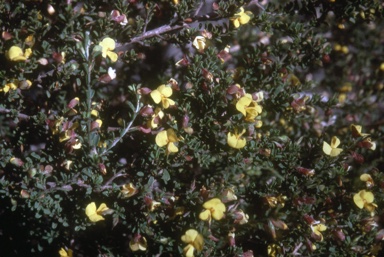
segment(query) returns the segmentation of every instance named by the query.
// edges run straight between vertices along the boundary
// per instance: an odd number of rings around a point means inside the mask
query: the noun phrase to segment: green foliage
[[[221,1],[141,1],[137,0],[40,2],[41,1],[4,1],[0,3],[2,38],[0,42],[0,225],[0,248],[3,256],[64,256],[62,249],[73,251],[73,256],[181,256],[187,247],[193,247],[195,256],[378,256],[382,254],[384,185],[383,164],[383,90],[384,86],[383,5],[378,1]],[[202,206],[211,198],[218,198],[227,206],[224,218],[205,221],[199,216],[205,209],[214,217],[214,208]],[[194,229],[205,238],[201,251],[198,243],[181,239],[188,229]],[[358,197],[365,201],[362,208],[358,208]],[[93,223],[90,213],[101,219]],[[93,201],[99,209],[90,210]],[[364,179],[361,174],[369,174],[370,179]],[[108,39],[116,45],[106,45]]]

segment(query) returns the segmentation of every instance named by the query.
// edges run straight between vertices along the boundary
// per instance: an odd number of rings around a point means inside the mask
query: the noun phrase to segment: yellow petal
[[[175,103],[172,99],[167,98],[163,98],[162,101],[163,108],[166,109],[170,107],[168,106],[172,106],[176,104]]]
[[[159,90],[154,90],[150,93],[152,100],[153,98],[153,101],[157,104],[161,102],[162,98],[161,94]]]
[[[237,18],[233,20],[233,24],[235,28],[238,28],[240,25],[239,18],[238,20]]]
[[[27,58],[24,56],[23,51],[20,47],[16,46],[12,46],[7,53],[7,58],[12,61],[25,61]]]
[[[332,148],[330,155],[331,157],[335,157],[339,155],[343,150],[344,149],[338,148],[334,148],[333,150]]]
[[[24,55],[27,59],[28,58],[32,55],[32,49],[31,48],[27,48],[25,51]]]
[[[204,243],[204,239],[202,235],[200,234],[198,234],[195,239],[193,243],[194,248],[198,251],[201,251],[203,249]]]
[[[330,155],[332,151],[332,149],[330,145],[326,142],[324,140],[323,145],[323,152],[328,155]]]
[[[213,208],[220,204],[222,204],[221,200],[218,198],[213,198],[203,204],[203,206],[206,210],[207,209]]]
[[[189,243],[187,244],[194,242],[199,233],[194,229],[190,229],[185,232],[185,235],[182,236],[181,239],[184,243]]]
[[[99,214],[104,212],[105,211],[109,210],[109,209],[106,205],[105,203],[102,203],[99,207],[96,212],[99,213]]]
[[[112,62],[116,62],[118,58],[118,56],[115,52],[109,51],[107,51],[106,55],[110,58]]]
[[[365,200],[366,203],[372,203],[374,199],[374,197],[373,193],[368,191],[363,190],[359,192],[362,199]]]
[[[364,206],[364,202],[360,195],[360,191],[359,193],[355,194],[353,198],[354,202],[358,208],[362,209]]]
[[[246,96],[244,96],[239,99],[239,100],[236,104],[236,109],[241,112],[245,117],[246,115],[246,107],[248,107],[252,101],[252,99]]]
[[[169,143],[167,148],[168,152],[173,153],[179,152],[178,151],[178,147],[176,147],[176,145],[172,142]]]
[[[336,136],[333,136],[331,140],[331,146],[332,148],[336,148],[338,145],[339,147],[340,141]]]
[[[162,85],[158,87],[157,90],[165,97],[170,97],[172,95],[173,91],[171,87],[164,85]]]
[[[229,132],[227,136],[227,141],[228,145],[236,149],[240,149],[244,147],[246,144],[246,139],[242,138],[237,138],[239,137],[235,135],[230,132]]]
[[[174,130],[170,128],[171,129],[167,129],[167,135],[169,142],[175,142],[179,141],[177,136]]]
[[[168,140],[167,131],[164,130],[164,131],[159,132],[156,136],[155,140],[157,145],[160,147],[162,147],[168,144],[169,141]]]
[[[92,222],[96,222],[105,219],[102,216],[97,214],[96,210],[96,206],[95,202],[91,202],[93,203],[88,204],[86,208],[86,214],[91,221]]]
[[[250,16],[245,13],[244,14],[243,13],[239,19],[239,21],[241,24],[245,24],[249,22],[251,18]]]
[[[110,50],[111,51],[115,49],[115,41],[112,39],[108,37],[106,38],[105,38],[98,44],[100,45],[107,50]]]
[[[187,257],[194,257],[194,249],[193,245],[189,244],[183,249],[184,256],[185,255]]]
[[[61,248],[59,252],[60,257],[68,257],[68,255],[64,248]]]
[[[199,214],[199,218],[202,220],[207,221],[205,220],[210,220],[211,216],[211,212],[208,210],[206,210],[204,211]]]

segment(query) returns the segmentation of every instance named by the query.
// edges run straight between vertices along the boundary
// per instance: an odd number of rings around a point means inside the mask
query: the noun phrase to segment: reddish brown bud
[[[153,115],[154,113],[153,108],[149,105],[145,105],[147,106],[142,107],[140,111],[140,115],[142,115],[144,117],[148,117]]]
[[[145,87],[138,89],[138,94],[145,95],[146,95],[150,94],[152,90],[146,87]]]

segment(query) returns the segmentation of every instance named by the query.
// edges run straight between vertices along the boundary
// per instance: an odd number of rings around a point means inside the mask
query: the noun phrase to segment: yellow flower
[[[281,247],[279,245],[275,244],[270,244],[270,246],[269,244],[267,248],[268,250],[268,256],[271,257],[276,257],[276,255],[281,253]]]
[[[116,62],[118,58],[117,54],[112,51],[115,49],[115,41],[112,39],[108,37],[106,38],[104,38],[99,44],[102,48],[102,55],[105,59],[108,56],[111,60],[112,62]]]
[[[96,210],[96,206],[95,202],[91,202],[93,203],[88,204],[86,208],[86,214],[91,221],[92,222],[96,222],[102,220],[104,220],[103,213],[104,213],[109,210],[105,203],[102,203]]]
[[[18,87],[18,83],[19,83],[17,80],[6,84],[1,90],[0,88],[0,92],[4,91],[2,92],[6,93],[9,92],[11,90],[16,90]]]
[[[366,174],[363,174],[360,176],[360,180],[364,182],[366,182],[367,189],[368,188],[369,188],[373,186],[374,186],[374,182],[371,176],[370,175],[365,173]]]
[[[128,198],[134,195],[138,192],[137,188],[132,184],[134,183],[130,183],[123,185],[121,191],[122,198]]]
[[[6,54],[6,57],[11,61],[23,61],[27,60],[32,53],[32,52],[31,48],[26,49],[24,54],[23,50],[20,47],[16,46],[12,46],[8,51]]]
[[[262,112],[262,107],[258,105],[258,103],[251,98],[253,97],[249,94],[246,94],[246,95],[240,98],[236,104],[236,109],[240,112],[245,116],[245,120],[250,122],[254,122],[256,117]]]
[[[236,13],[234,17],[231,18],[231,20],[236,28],[237,28],[241,25],[247,24],[250,20],[253,15],[251,11],[244,12],[244,8],[242,6],[237,13]]]
[[[361,209],[364,208],[370,212],[371,212],[371,216],[377,206],[374,202],[373,204],[374,198],[374,197],[373,193],[365,190],[361,190],[361,191],[354,195],[353,200],[357,207]]]
[[[202,36],[196,36],[193,42],[193,46],[199,51],[200,51],[200,52],[204,50],[206,46],[206,39]]]
[[[64,248],[61,248],[59,252],[60,257],[72,257],[73,255],[73,251],[70,249],[69,248],[67,252]]]
[[[369,134],[365,133],[361,133],[362,129],[362,126],[360,125],[356,125],[352,124],[350,127],[352,135],[354,138],[361,137],[369,136]]]
[[[132,251],[145,251],[147,248],[147,242],[146,238],[140,235],[137,235],[129,242],[129,246]]]
[[[164,116],[164,112],[158,106],[157,108],[156,106],[155,111],[150,120],[148,120],[147,125],[147,127],[149,127],[153,129],[157,128],[160,121]]]
[[[242,136],[246,131],[244,128],[240,134],[239,135],[236,128],[234,133],[230,132],[228,132],[227,137],[227,142],[229,146],[236,149],[240,149],[244,147],[246,144],[246,139],[244,138],[242,138]]]
[[[164,130],[158,133],[155,139],[156,143],[159,147],[167,146],[167,152],[170,153],[174,153],[178,152],[178,149],[174,143],[179,141],[176,134],[172,128],[166,130]]]
[[[164,109],[166,109],[173,105],[175,105],[175,102],[171,99],[168,98],[172,95],[173,91],[171,87],[166,85],[162,85],[157,88],[157,89],[152,91],[150,94],[153,100],[156,104],[159,104],[161,102]]]
[[[333,136],[331,140],[331,145],[324,141],[323,144],[323,152],[326,154],[332,156],[330,157],[335,157],[339,155],[343,150],[342,148],[337,148],[338,145],[339,147],[340,141],[336,136]]]
[[[206,221],[206,220],[210,221],[211,219],[211,217],[216,220],[221,220],[224,216],[224,212],[226,211],[226,207],[225,206],[219,198],[214,198],[204,203],[203,206],[206,210],[200,213],[199,218]]]
[[[322,236],[321,232],[326,230],[327,228],[328,227],[323,224],[319,223],[320,224],[311,225],[311,228],[313,232],[320,240],[321,241],[323,241],[323,234]]]
[[[355,138],[361,137],[365,137],[358,145],[360,146],[371,150],[375,150],[376,148],[376,143],[371,141],[371,138],[367,136],[371,135],[366,133],[361,133],[362,129],[362,126],[352,124],[350,127],[352,135]]]
[[[184,255],[187,257],[193,257],[194,255],[194,250],[200,251],[203,249],[204,241],[203,236],[193,229],[190,229],[185,232],[185,233],[181,238],[181,239],[183,242],[188,244],[183,250]]]

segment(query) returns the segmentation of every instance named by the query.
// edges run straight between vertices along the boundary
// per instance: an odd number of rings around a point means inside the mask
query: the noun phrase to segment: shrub
[[[1,249],[3,256],[195,256],[376,256],[380,253],[384,236],[382,204],[384,199],[383,150],[383,89],[384,85],[383,6],[379,1],[232,1],[141,1],[137,0],[97,1],[31,1],[0,2],[2,38],[0,45],[1,68],[0,73],[0,170],[1,196],[0,227]]]

